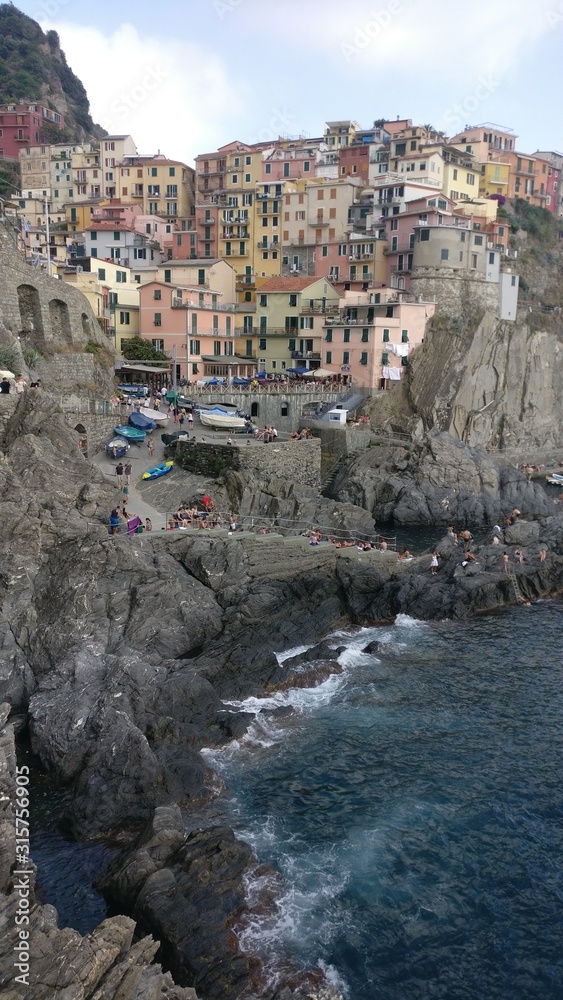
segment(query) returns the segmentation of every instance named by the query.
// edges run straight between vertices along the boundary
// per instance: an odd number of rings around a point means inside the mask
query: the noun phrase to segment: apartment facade
[[[324,278],[297,277],[274,277],[262,285],[257,293],[257,345],[258,370],[279,373],[292,369],[305,368],[315,369],[321,367],[321,344],[323,319],[327,310],[337,305],[339,297],[337,290]]]
[[[37,145],[45,145],[52,130],[63,130],[65,125],[64,116],[48,108],[40,103],[9,103],[0,105],[0,159],[19,160],[20,150],[28,146]]]
[[[339,300],[338,307],[333,309],[324,317],[321,359],[321,366],[355,385],[372,389],[387,389],[404,378],[411,350],[423,342],[427,322],[435,312],[435,305],[431,303],[409,301],[407,296],[389,289],[382,289],[376,292],[357,294],[349,292]]]

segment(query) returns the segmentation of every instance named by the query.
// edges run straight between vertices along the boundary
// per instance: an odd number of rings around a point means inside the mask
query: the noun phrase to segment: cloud
[[[228,140],[234,123],[243,113],[247,97],[245,84],[229,76],[219,57],[211,51],[191,42],[163,40],[141,35],[132,24],[123,24],[110,32],[65,22],[44,24],[45,29],[54,28],[58,33],[69,64],[81,79],[90,98],[92,118],[111,133],[132,135],[140,152],[153,153],[159,148],[167,156],[189,162],[200,152]]]

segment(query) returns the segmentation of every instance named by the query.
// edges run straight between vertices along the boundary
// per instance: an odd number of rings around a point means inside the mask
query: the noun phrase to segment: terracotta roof
[[[263,284],[259,285],[259,293],[268,292],[280,292],[284,291],[293,292],[298,292],[305,289],[318,281],[322,280],[322,276],[296,277],[288,277],[276,276],[269,279]]]

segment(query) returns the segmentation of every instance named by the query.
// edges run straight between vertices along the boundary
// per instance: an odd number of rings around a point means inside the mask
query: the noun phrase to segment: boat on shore
[[[174,463],[173,461],[167,461],[161,463],[157,466],[147,470],[143,473],[141,478],[144,480],[150,480],[159,478],[170,472],[173,467]]]
[[[138,411],[133,411],[129,417],[129,422],[132,427],[142,430],[146,432],[154,430],[157,428],[157,423],[148,416],[146,416],[144,412]]]
[[[146,431],[130,426],[123,425],[115,428],[115,434],[119,437],[123,438],[134,443],[140,443],[144,441],[146,437]]]
[[[160,427],[165,426],[168,422],[168,415],[167,411],[156,410],[152,408],[143,406],[139,412],[147,417]]]
[[[552,485],[563,486],[563,475],[555,473],[546,476],[546,482]]]
[[[222,429],[243,430],[246,426],[247,422],[245,418],[236,416],[237,415],[216,411],[200,411],[199,416],[202,425],[208,427],[219,430]]]
[[[105,446],[106,453],[111,459],[116,459],[124,457],[129,449],[130,445],[123,437],[117,436],[108,441]]]

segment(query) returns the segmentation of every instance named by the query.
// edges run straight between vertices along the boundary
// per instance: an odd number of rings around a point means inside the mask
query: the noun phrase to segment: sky
[[[237,139],[248,143],[290,135],[320,136],[327,120],[352,119],[369,128],[377,118],[411,118],[414,124],[431,124],[451,136],[468,126],[489,122],[513,129],[518,136],[517,148],[525,152],[563,148],[562,116],[553,113],[563,88],[563,0],[476,0],[461,4],[459,0],[287,0],[151,0],[101,0],[80,4],[66,0],[16,0],[15,6],[38,21],[44,29],[57,29],[69,64],[86,86],[93,118],[111,133],[132,134],[140,153],[161,153],[191,164],[194,157]]]

